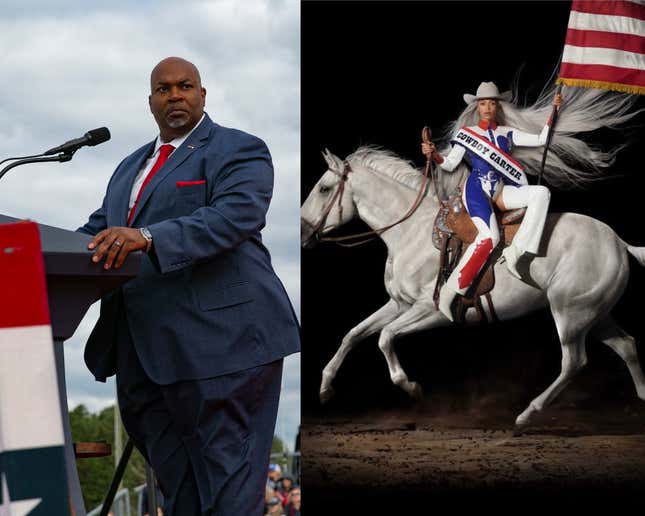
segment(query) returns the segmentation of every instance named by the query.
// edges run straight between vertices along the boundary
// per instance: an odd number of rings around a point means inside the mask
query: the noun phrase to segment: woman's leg
[[[478,232],[474,242],[469,245],[441,291],[439,308],[451,321],[455,319],[451,308],[456,295],[465,295],[472,283],[479,273],[493,250],[499,242],[499,232],[496,220],[489,197],[482,187],[480,180],[475,174],[470,174],[464,187],[463,202]]]
[[[497,200],[498,206],[508,209],[527,208],[526,212],[514,239],[512,244],[504,250],[503,254],[506,259],[508,269],[515,276],[522,279],[516,268],[519,258],[526,253],[537,255],[548,210],[550,198],[550,192],[546,187],[539,185],[529,185],[518,187],[507,185],[503,189]]]

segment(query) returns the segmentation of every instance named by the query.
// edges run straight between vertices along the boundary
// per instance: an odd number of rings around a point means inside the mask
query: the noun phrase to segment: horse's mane
[[[418,191],[423,181],[424,170],[419,169],[412,161],[402,158],[396,154],[379,146],[371,145],[365,145],[360,147],[346,159],[353,165],[361,166],[372,171],[385,174],[393,180],[416,191]],[[459,182],[461,178],[461,174],[444,174],[439,175],[441,188],[447,194],[452,192]]]

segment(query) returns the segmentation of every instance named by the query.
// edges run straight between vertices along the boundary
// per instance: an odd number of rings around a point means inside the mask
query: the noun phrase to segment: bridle
[[[376,238],[389,229],[405,221],[414,213],[421,203],[429,175],[431,176],[435,194],[440,205],[444,204],[439,195],[434,174],[430,174],[431,168],[431,159],[427,158],[423,180],[416,198],[413,204],[403,217],[391,224],[387,226],[373,230],[340,237],[326,237],[322,236],[324,225],[333,206],[337,200],[339,211],[339,220],[342,220],[342,199],[349,174],[352,170],[348,161],[344,159],[343,166],[343,171],[340,173],[334,170],[330,166],[330,171],[340,177],[336,191],[323,211],[320,221],[315,226],[304,219],[303,222],[311,227],[315,239],[321,242],[332,242],[344,247],[355,247],[366,243]],[[356,242],[345,243],[347,240],[363,239]]]
[[[334,204],[338,199],[339,219],[342,219],[342,199],[344,192],[347,179],[349,174],[352,170],[346,159],[343,163],[343,171],[340,173],[330,167],[329,171],[340,177],[338,185],[331,199],[324,209],[321,217],[319,221],[315,226],[304,219],[302,220],[312,228],[312,232],[317,240],[326,242],[327,238],[321,236],[326,221],[330,212]]]

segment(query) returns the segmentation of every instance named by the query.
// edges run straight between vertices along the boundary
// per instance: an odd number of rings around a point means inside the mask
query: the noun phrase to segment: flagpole
[[[542,158],[541,163],[537,184],[540,185],[542,181],[543,174],[548,151],[550,144],[552,140],[554,129],[558,116],[558,106],[553,106],[553,108],[550,119],[551,121],[548,132],[544,150]],[[562,90],[562,83],[560,83],[556,90],[556,95],[560,95]]]
[[[542,159],[537,184],[540,185],[542,181],[543,174],[548,151],[553,135],[554,129],[558,116],[559,107],[554,105],[551,115],[551,122],[547,136],[547,141],[546,141]],[[558,67],[558,81],[564,55],[564,48],[560,55]],[[556,95],[561,95],[563,84],[561,81],[556,88]],[[565,46],[566,44],[566,33],[565,35]]]
[[[554,105],[551,115],[551,123],[549,129],[541,162],[540,170],[538,176],[537,184],[541,185],[546,160],[549,147],[552,140],[554,130],[557,120],[559,107]],[[557,71],[558,82],[561,68],[564,55],[564,46],[560,56]],[[561,95],[563,84],[561,81],[556,88],[556,95]],[[564,44],[566,47],[566,31],[565,34],[565,40]],[[568,33],[568,26],[567,31]]]

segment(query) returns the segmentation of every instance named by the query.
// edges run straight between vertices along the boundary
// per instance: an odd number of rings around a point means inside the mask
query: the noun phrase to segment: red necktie
[[[143,182],[137,195],[137,197],[129,215],[127,225],[130,226],[136,210],[139,201],[145,188],[152,179],[156,173],[163,165],[167,160],[169,156],[175,148],[175,147],[169,144],[165,144],[160,146],[157,160]]]

